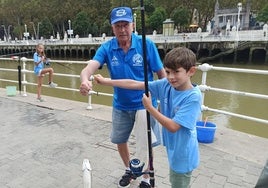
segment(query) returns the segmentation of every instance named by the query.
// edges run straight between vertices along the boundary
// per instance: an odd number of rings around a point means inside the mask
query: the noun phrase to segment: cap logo
[[[121,9],[116,11],[116,16],[118,17],[125,16],[127,13],[125,9]]]
[[[119,8],[114,8],[112,11],[110,17],[111,15],[111,24],[113,24],[120,21],[131,22],[132,22],[133,18],[132,20],[132,13],[130,8],[128,7],[117,7]]]

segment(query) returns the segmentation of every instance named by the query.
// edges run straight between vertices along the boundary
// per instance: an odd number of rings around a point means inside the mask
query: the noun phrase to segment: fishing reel
[[[138,177],[146,173],[147,172],[142,172],[143,168],[145,164],[146,163],[139,161],[141,160],[134,158],[136,159],[132,159],[129,163],[130,169],[135,176]]]
[[[50,59],[48,58],[47,57],[44,63],[46,66],[50,66]]]

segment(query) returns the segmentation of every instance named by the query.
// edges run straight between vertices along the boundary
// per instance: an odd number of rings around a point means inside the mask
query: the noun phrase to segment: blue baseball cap
[[[118,8],[114,8],[111,13],[111,24],[113,24],[120,21],[133,22],[133,19],[132,12],[131,8],[127,7],[116,7]]]

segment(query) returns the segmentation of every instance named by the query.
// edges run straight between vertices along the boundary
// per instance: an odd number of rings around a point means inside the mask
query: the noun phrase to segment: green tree
[[[105,32],[108,36],[111,31],[109,24],[110,13],[113,8],[119,6],[128,6],[134,8],[140,7],[140,1],[138,0],[82,0],[49,0],[0,0],[0,25],[5,25],[6,29],[11,24],[11,34],[13,39],[16,37],[22,40],[24,31],[24,25],[27,24],[29,33],[34,34],[34,23],[36,31],[38,23],[42,23],[40,26],[40,36],[49,37],[53,34],[54,38],[57,31],[62,37],[64,33],[68,28],[68,20],[71,20],[74,28],[74,32],[82,36],[86,35],[90,33],[94,36],[100,36]],[[206,26],[208,21],[214,17],[214,8],[216,0],[165,0],[144,0],[145,12],[145,21],[147,33],[151,33],[155,28],[160,34],[162,31],[162,23],[167,18],[172,18],[176,24],[187,26],[186,20],[190,22],[195,8],[198,12],[199,21],[198,25],[204,29]],[[266,12],[267,0],[251,0],[251,12],[257,15],[259,12],[258,21],[267,21]],[[233,0],[218,0],[220,4],[220,8],[236,8],[238,2]],[[137,15],[136,23],[138,32],[141,33],[140,9],[133,10]],[[183,9],[179,14],[177,10],[182,7],[191,13],[187,18],[184,17]],[[85,19],[89,22],[87,25],[85,20],[81,20],[77,18],[80,12],[85,12],[86,18],[82,15],[81,19]],[[249,0],[241,0],[244,9]],[[0,37],[3,38],[4,32],[2,27],[0,27]],[[178,18],[177,14],[184,18]],[[159,11],[159,9],[163,9],[163,11]]]
[[[102,33],[105,33],[107,37],[108,36],[112,36],[113,33],[112,32],[111,25],[109,20],[106,20],[103,24],[100,29]]]
[[[258,15],[256,19],[261,22],[263,22],[267,23],[268,21],[268,4],[266,4],[263,8],[263,10],[262,8]]]
[[[189,26],[190,11],[187,8],[183,7],[179,7],[175,9],[174,9],[172,13],[171,14],[171,18],[174,22],[175,26],[177,26],[179,30],[183,30],[184,28]]]
[[[156,33],[161,33],[163,22],[165,21],[166,17],[166,12],[164,8],[158,7],[153,13],[151,17],[150,15],[149,22],[150,26],[152,30],[156,30],[158,32]]]
[[[79,12],[74,20],[73,25],[74,34],[76,35],[77,34],[81,37],[83,37],[88,36],[89,32],[90,24],[89,18],[86,12],[82,11],[80,12]]]
[[[52,36],[55,36],[55,32],[53,28],[53,26],[51,22],[48,17],[45,17],[41,23],[40,28],[40,32],[39,36],[44,38],[49,39],[51,35]]]

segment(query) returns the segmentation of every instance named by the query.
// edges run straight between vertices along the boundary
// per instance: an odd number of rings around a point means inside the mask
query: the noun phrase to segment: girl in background
[[[43,79],[45,74],[49,73],[49,80],[48,85],[52,88],[58,87],[56,83],[53,83],[53,75],[54,71],[52,67],[45,68],[44,63],[46,63],[48,60],[45,55],[44,50],[44,45],[40,43],[36,45],[36,51],[33,56],[34,64],[34,73],[38,76],[37,83],[37,101],[41,102],[45,101],[41,98],[41,90]]]

